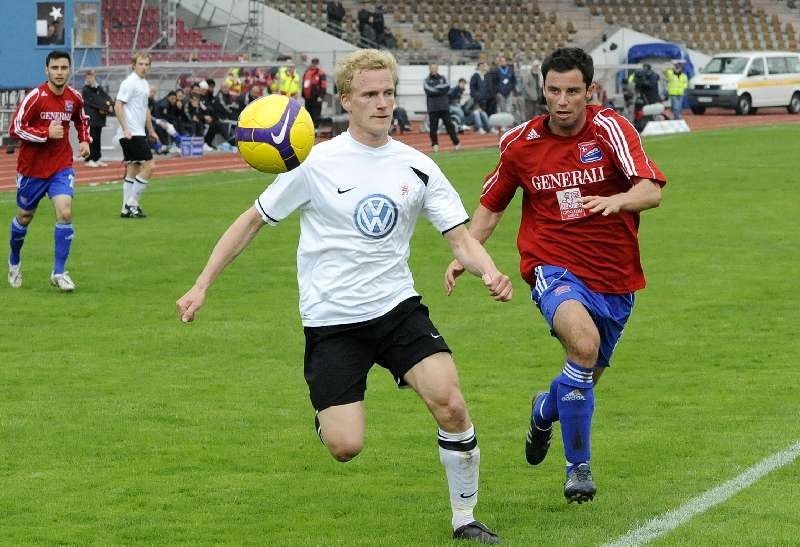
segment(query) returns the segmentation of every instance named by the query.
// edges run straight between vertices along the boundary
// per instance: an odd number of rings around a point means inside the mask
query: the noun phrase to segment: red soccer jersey
[[[536,283],[534,269],[539,264],[565,267],[578,277],[593,291],[616,294],[632,292],[645,287],[645,278],[641,267],[637,233],[640,214],[625,212],[604,216],[587,212],[582,208],[581,197],[592,195],[610,196],[631,189],[633,178],[651,179],[663,186],[667,182],[660,170],[646,155],[637,132],[627,120],[610,109],[587,105],[587,120],[579,135],[568,137],[554,135],[547,126],[548,116],[539,116],[509,131],[500,141],[500,160],[494,171],[486,178],[480,203],[494,213],[505,210],[519,186],[523,192],[521,221],[517,242],[521,258],[520,269],[523,278],[532,286]]]
[[[23,175],[38,178],[49,178],[55,173],[73,165],[73,152],[68,139],[70,119],[74,122],[80,142],[92,142],[89,133],[88,118],[83,110],[83,100],[79,92],[69,86],[65,86],[63,95],[55,95],[45,83],[27,94],[15,111],[9,130],[10,136],[21,140],[17,166],[17,172]],[[48,139],[49,126],[52,120],[60,121],[64,131],[64,137],[60,139]]]

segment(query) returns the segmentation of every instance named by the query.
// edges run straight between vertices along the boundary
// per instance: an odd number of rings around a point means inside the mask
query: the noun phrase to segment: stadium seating
[[[777,13],[768,14],[764,9],[753,4],[753,0],[575,0],[576,6],[588,8],[593,16],[603,18],[608,25],[624,26],[696,49],[711,54],[719,51],[740,49],[797,50],[798,36],[793,24],[782,20]]]
[[[108,64],[129,64],[131,50],[148,49],[160,39],[158,6],[145,5],[142,14],[141,24],[137,36],[136,29],[139,18],[141,0],[102,0],[102,17],[105,33],[109,39],[109,47]],[[180,61],[184,62],[192,60],[205,61],[235,61],[238,57],[233,54],[223,54],[221,44],[206,40],[200,31],[187,29],[185,22],[179,18],[176,22],[176,45],[165,51],[160,44],[150,51],[153,61]]]

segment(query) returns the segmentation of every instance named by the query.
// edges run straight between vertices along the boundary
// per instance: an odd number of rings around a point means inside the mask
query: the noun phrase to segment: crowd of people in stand
[[[148,106],[158,140],[150,140],[153,152],[160,154],[180,154],[182,140],[188,137],[202,137],[204,150],[236,151],[235,129],[240,112],[249,104],[264,95],[275,94],[285,95],[303,102],[317,128],[321,117],[322,103],[327,93],[327,75],[315,57],[301,77],[291,59],[281,58],[282,63],[270,68],[231,68],[219,86],[213,78],[192,78],[188,75],[179,78],[175,88],[160,96],[155,86],[150,85]],[[101,158],[101,133],[108,116],[114,116],[113,100],[105,89],[97,82],[95,72],[90,70],[85,73],[82,94],[86,98],[85,111],[89,117],[92,139],[91,154],[84,160],[87,167],[103,167],[107,165]]]

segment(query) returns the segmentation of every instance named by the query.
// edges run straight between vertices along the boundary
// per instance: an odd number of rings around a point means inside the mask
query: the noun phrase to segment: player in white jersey
[[[352,459],[363,449],[365,429],[364,395],[368,370],[376,363],[392,372],[399,386],[409,385],[419,394],[437,422],[440,460],[446,470],[452,511],[453,537],[491,544],[500,543],[499,537],[472,515],[477,502],[480,453],[471,419],[459,388],[456,368],[448,347],[431,320],[414,287],[408,263],[410,239],[419,214],[425,216],[445,237],[455,255],[471,273],[481,278],[495,301],[509,301],[513,293],[510,278],[498,271],[488,254],[463,225],[469,219],[457,193],[430,157],[389,138],[398,68],[391,53],[362,49],[345,58],[336,68],[336,81],[343,107],[350,114],[350,131],[313,148],[309,157],[296,169],[277,178],[222,236],[193,287],[177,301],[179,318],[190,322],[204,302],[209,286],[265,224],[275,225],[295,210],[301,211],[301,233],[297,256],[301,314],[306,339],[305,372],[319,436],[334,458],[343,462]]]
[[[150,56],[145,53],[136,53],[132,59],[132,71],[121,84],[117,95],[114,108],[119,124],[116,137],[119,141],[123,152],[123,158],[126,165],[126,173],[123,183],[123,203],[120,217],[125,218],[142,218],[146,217],[139,204],[139,199],[146,188],[154,170],[154,161],[147,138],[158,139],[153,126],[150,111],[148,107],[149,85],[145,77],[149,71],[151,63]]]

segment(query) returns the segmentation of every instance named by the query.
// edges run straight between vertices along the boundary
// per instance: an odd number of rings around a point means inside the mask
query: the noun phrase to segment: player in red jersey
[[[40,200],[47,194],[53,203],[56,215],[54,235],[55,247],[54,267],[50,279],[52,285],[64,292],[72,292],[76,287],[65,268],[74,234],[71,208],[74,181],[73,154],[68,138],[69,122],[73,122],[78,133],[80,155],[86,157],[91,152],[88,119],[83,110],[83,100],[79,92],[67,85],[71,67],[70,55],[63,51],[51,51],[46,58],[46,72],[48,81],[28,93],[15,112],[10,125],[9,135],[21,141],[17,167],[17,213],[11,224],[10,252],[8,280],[11,287],[18,288],[22,286],[21,260],[20,253],[29,225],[33,218]]]
[[[587,105],[594,89],[592,58],[579,48],[556,49],[542,65],[545,97],[550,114],[537,117],[508,131],[500,140],[500,162],[485,181],[480,201],[469,230],[482,243],[489,238],[518,189],[522,188],[522,217],[517,239],[522,277],[532,286],[532,298],[564,348],[567,357],[562,371],[553,381],[549,390],[534,395],[526,448],[527,461],[535,466],[544,459],[550,444],[553,421],[560,421],[567,465],[564,495],[568,501],[590,501],[597,490],[589,467],[591,422],[594,409],[594,385],[610,362],[611,355],[632,310],[635,291],[646,286],[639,255],[638,238],[639,212],[659,206],[665,178],[656,165],[647,157],[635,128],[612,109]],[[462,266],[454,260],[444,274],[447,293],[451,293]]]

